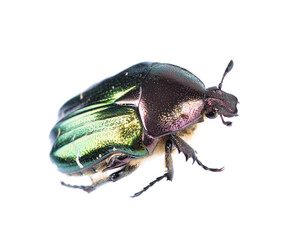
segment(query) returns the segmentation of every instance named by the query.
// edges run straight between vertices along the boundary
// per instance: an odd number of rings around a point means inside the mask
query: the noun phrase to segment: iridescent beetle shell
[[[149,185],[152,185],[164,178],[172,181],[173,173],[171,154],[173,145],[188,158],[190,157],[205,169],[213,171],[220,171],[220,169],[212,169],[205,166],[198,160],[193,149],[182,140],[177,134],[181,131],[203,121],[203,117],[214,118],[219,114],[224,124],[230,125],[230,122],[225,122],[222,116],[231,117],[238,115],[236,106],[238,102],[236,97],[221,90],[222,82],[216,87],[206,89],[203,83],[194,75],[185,69],[169,64],[144,62],[133,66],[112,77],[106,79],[73,98],[64,104],[59,111],[59,120],[50,133],[50,138],[53,145],[50,155],[51,159],[57,166],[60,172],[71,175],[86,174],[97,174],[113,169],[118,170],[88,186],[78,186],[63,184],[71,187],[80,188],[89,192],[108,181],[115,181],[133,172],[139,165],[137,160],[152,154],[161,138],[165,143],[165,159],[167,172]],[[232,60],[226,70],[223,77],[232,69]],[[134,196],[137,196],[147,190],[148,186]]]

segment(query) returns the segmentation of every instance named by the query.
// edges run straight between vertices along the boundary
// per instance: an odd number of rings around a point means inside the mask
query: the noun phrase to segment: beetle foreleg
[[[186,157],[186,161],[190,158],[194,159],[193,160],[193,164],[196,161],[198,165],[200,165],[203,169],[208,170],[214,172],[219,172],[224,170],[224,168],[210,168],[202,164],[202,162],[197,158],[195,150],[190,146],[182,139],[179,136],[175,135],[171,135],[171,140],[172,138],[173,142],[177,148],[180,154],[181,151],[185,156]]]

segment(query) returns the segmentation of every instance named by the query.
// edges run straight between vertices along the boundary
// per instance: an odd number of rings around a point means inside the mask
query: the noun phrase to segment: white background
[[[20,1],[10,1],[0,2],[0,9],[1,153],[0,239],[233,239],[283,239],[284,203],[283,190],[283,83],[283,27],[284,19],[281,1],[103,1]],[[62,187],[59,183],[56,167],[52,165],[49,159],[50,144],[48,136],[57,119],[57,111],[64,102],[95,83],[141,61],[155,61],[171,63],[185,68],[197,75],[208,87],[217,85],[230,59],[234,60],[235,66],[224,82],[223,89],[237,96],[239,100],[239,117],[232,119],[234,127],[228,128],[222,124],[220,118],[202,123],[190,143],[198,152],[199,159],[205,164],[212,167],[227,167],[223,173],[212,173],[185,161],[182,155],[174,155],[175,176],[173,182],[163,181],[138,198],[132,200],[129,196],[142,188],[164,172],[163,157],[149,160],[132,175],[118,182],[106,185],[91,194]]]

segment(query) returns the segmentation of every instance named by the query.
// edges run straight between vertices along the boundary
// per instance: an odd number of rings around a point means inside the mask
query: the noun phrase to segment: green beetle
[[[233,66],[232,60],[226,69],[221,82],[219,86],[206,89],[203,83],[194,75],[185,69],[169,64],[144,62],[135,65],[93,86],[65,103],[59,111],[59,119],[49,135],[53,145],[50,154],[51,161],[56,164],[60,172],[69,175],[83,175],[92,176],[102,174],[98,179],[91,178],[92,184],[85,186],[69,185],[62,182],[63,185],[91,192],[99,186],[110,181],[114,182],[131,173],[138,167],[141,159],[152,154],[159,144],[165,146],[165,160],[167,171],[134,196],[138,196],[155,183],[164,178],[171,181],[173,177],[173,170],[171,152],[175,147],[186,156],[186,160],[190,157],[206,170],[215,171],[222,171],[222,169],[209,168],[202,164],[197,158],[194,150],[181,138],[179,133],[192,133],[198,123],[202,122],[204,117],[213,118],[219,115],[225,125],[230,126],[231,122],[224,121],[223,116],[228,117],[237,116],[237,106],[238,101],[236,97],[221,90],[223,79]]]

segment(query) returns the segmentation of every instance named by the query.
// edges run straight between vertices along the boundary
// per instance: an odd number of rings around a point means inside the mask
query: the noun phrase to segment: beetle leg
[[[98,187],[109,181],[109,176],[108,176],[104,178],[102,178],[100,179],[95,182],[91,185],[83,186],[85,185],[73,185],[67,184],[61,181],[61,183],[62,185],[67,187],[81,189],[89,193],[93,191]]]
[[[202,162],[197,158],[195,150],[190,146],[182,139],[179,136],[175,135],[171,135],[171,140],[172,138],[173,142],[176,146],[180,154],[181,151],[185,156],[186,157],[186,161],[190,158],[194,159],[193,160],[193,164],[195,162],[203,168],[203,169],[208,170],[214,172],[219,172],[224,170],[224,168],[219,168],[221,169],[215,168],[210,168],[202,164]]]
[[[153,181],[151,182],[145,187],[140,191],[136,193],[132,196],[130,197],[136,197],[140,196],[143,192],[147,191],[148,189],[156,183],[160,181],[164,178],[168,178],[166,179],[172,181],[173,177],[174,170],[173,169],[173,163],[171,155],[172,149],[172,142],[169,138],[169,140],[167,140],[165,147],[165,163],[167,170],[167,171],[164,175],[160,176]]]
[[[167,140],[165,147],[165,163],[167,170],[167,180],[168,180],[172,181],[174,172],[173,166],[173,162],[171,154],[172,150],[172,145],[173,145],[171,140],[169,140],[171,139]]]
[[[116,168],[120,167],[127,164],[130,160],[130,158],[126,155],[117,155],[113,157],[112,157],[109,164],[108,165],[103,171],[103,172]]]
[[[164,178],[167,177],[168,173],[165,173],[165,174],[157,178],[153,181],[151,182],[145,187],[140,191],[136,193],[132,196],[130,197],[136,197],[140,196],[143,192],[147,191],[149,187],[153,186],[154,184],[160,181]]]
[[[114,182],[130,174],[135,170],[137,169],[139,165],[134,165],[126,164],[126,166],[120,170],[113,173],[105,177],[93,182],[91,185],[83,186],[85,185],[72,185],[61,182],[62,185],[68,187],[81,189],[89,193],[93,191],[102,185],[108,182]]]
[[[126,166],[120,170],[111,174],[109,177],[109,181],[115,182],[130,174],[138,168],[139,164],[138,165],[126,164]]]

